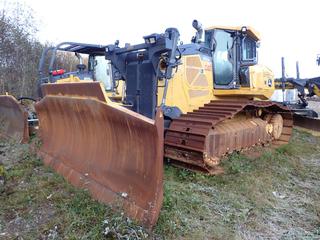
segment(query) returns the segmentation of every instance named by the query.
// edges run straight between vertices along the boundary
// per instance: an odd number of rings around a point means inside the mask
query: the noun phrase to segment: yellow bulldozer
[[[200,171],[207,174],[216,174],[224,171],[219,167],[220,159],[226,154],[256,145],[270,144],[279,145],[288,143],[292,132],[293,120],[291,110],[281,104],[269,101],[275,89],[274,74],[266,67],[258,64],[257,50],[261,36],[251,27],[211,27],[204,30],[197,20],[192,22],[196,32],[190,44],[179,44],[179,31],[174,28],[169,28],[163,33],[144,36],[144,42],[136,45],[127,44],[121,48],[118,43],[104,46],[74,43],[63,43],[53,48],[45,50],[41,62],[49,51],[53,51],[49,66],[48,74],[44,74],[42,62],[39,68],[39,94],[41,98],[35,105],[42,144],[39,152],[45,163],[51,166],[75,186],[87,188],[97,200],[109,203],[122,203],[127,214],[147,226],[153,226],[156,222],[161,208],[163,196],[163,159],[167,158],[175,165],[195,171]],[[26,127],[26,117],[19,105],[12,97],[2,96],[0,103],[1,116],[6,116],[5,122],[15,118],[19,123],[21,133]],[[58,50],[77,53],[79,63],[76,70],[70,72],[54,67],[54,56]],[[7,136],[11,135],[12,129],[17,129],[16,125],[6,125],[2,130]],[[87,64],[83,63],[82,54],[87,55]],[[25,135],[18,135],[19,140],[25,139]]]

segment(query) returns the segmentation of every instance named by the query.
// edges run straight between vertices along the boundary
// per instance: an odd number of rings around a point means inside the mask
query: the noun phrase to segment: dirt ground
[[[153,231],[148,231],[129,219],[119,210],[114,210],[91,199],[86,191],[73,188],[61,177],[45,166],[29,148],[29,144],[21,145],[0,141],[0,160],[5,169],[5,183],[0,186],[0,239],[320,239],[320,138],[295,129],[291,143],[278,149],[256,147],[248,152],[232,154],[222,162],[226,173],[218,176],[207,176],[176,168],[169,165],[165,165],[164,186],[165,192],[163,205],[158,223]]]

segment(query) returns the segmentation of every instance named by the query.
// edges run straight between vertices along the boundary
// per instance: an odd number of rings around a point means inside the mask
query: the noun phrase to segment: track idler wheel
[[[264,118],[268,123],[267,128],[267,132],[275,139],[279,139],[282,133],[283,129],[283,116],[282,118],[281,114],[267,114]]]

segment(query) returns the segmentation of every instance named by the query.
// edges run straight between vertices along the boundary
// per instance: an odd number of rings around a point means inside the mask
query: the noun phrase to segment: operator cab
[[[91,81],[95,81],[102,82],[107,92],[113,92],[115,84],[113,80],[110,61],[105,59],[105,46],[79,43],[63,42],[56,46],[47,48],[43,51],[39,66],[39,87],[45,83]]]
[[[89,69],[92,73],[93,79],[93,81],[98,81],[103,83],[106,91],[113,91],[114,87],[114,85],[112,77],[112,73],[110,61],[106,60],[104,56],[90,55],[89,58]]]
[[[250,81],[249,66],[256,65],[257,63],[257,49],[259,45],[259,34],[252,29],[245,27],[226,28],[218,27],[213,27],[205,30],[205,41],[204,43],[206,47],[212,50],[212,54],[214,87],[216,89],[236,89],[242,87],[250,87]]]

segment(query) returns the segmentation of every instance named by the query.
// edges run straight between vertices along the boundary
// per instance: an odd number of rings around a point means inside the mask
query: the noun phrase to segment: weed
[[[119,207],[105,205],[93,200],[87,191],[76,189],[52,170],[42,165],[41,161],[24,146],[20,147],[6,144],[0,146],[0,150],[5,148],[6,166],[6,175],[7,181],[4,192],[0,196],[0,212],[6,214],[0,214],[0,232],[9,232],[13,237],[16,232],[25,239],[43,238],[80,239],[147,239],[157,238],[174,239],[178,238],[189,239],[254,239],[258,238],[281,239],[303,238],[308,239],[319,239],[320,191],[319,187],[320,161],[320,138],[314,137],[307,133],[295,130],[292,141],[288,145],[284,145],[277,149],[257,147],[253,150],[260,154],[253,157],[244,153],[234,153],[224,159],[222,163],[226,173],[215,177],[180,169],[166,164],[164,170],[164,199],[159,219],[153,232],[149,232],[125,216]]]

